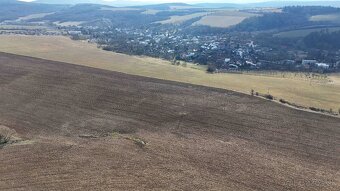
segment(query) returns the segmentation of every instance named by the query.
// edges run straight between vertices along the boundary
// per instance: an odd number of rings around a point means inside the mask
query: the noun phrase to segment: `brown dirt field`
[[[340,148],[340,119],[296,110],[269,101],[230,91],[148,78],[57,62],[8,54],[0,53],[0,124],[15,131],[21,142],[7,145],[0,150],[0,190],[171,190],[306,190],[310,191],[331,190],[340,190]],[[145,146],[135,143],[142,140],[146,142]]]

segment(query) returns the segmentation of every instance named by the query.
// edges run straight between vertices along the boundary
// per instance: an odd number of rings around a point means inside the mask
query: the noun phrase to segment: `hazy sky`
[[[275,1],[288,1],[286,0],[122,0],[125,1],[139,2],[152,3],[165,3],[174,2],[193,3],[200,3],[204,2],[211,3],[254,3],[258,2]],[[287,0],[290,1],[319,1],[321,2],[323,0]],[[109,1],[113,2],[115,1],[119,2],[119,0],[103,0],[105,1]],[[35,1],[33,0],[20,0],[23,1]],[[326,0],[329,1],[340,1],[340,0]]]

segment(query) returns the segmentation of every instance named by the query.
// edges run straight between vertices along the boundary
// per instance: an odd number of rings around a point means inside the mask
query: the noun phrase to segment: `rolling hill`
[[[13,0],[8,0],[6,1],[0,1],[0,23],[1,21],[10,20],[17,19],[17,18],[33,14],[42,13],[47,13],[59,11],[63,9],[69,7],[65,5],[50,5],[46,4],[30,3],[20,2]]]

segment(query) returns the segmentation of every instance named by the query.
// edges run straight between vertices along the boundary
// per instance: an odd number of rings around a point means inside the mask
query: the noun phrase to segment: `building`
[[[316,63],[316,66],[323,69],[329,69],[330,65],[325,63]]]
[[[225,58],[224,63],[228,64],[231,60],[230,58]]]
[[[316,60],[302,60],[302,65],[314,65],[318,62]]]
[[[71,35],[80,35],[83,33],[80,31],[68,31],[68,34]]]

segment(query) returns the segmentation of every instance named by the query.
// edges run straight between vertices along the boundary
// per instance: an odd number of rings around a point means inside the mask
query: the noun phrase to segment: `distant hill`
[[[205,8],[238,8],[243,6],[245,6],[241,4],[229,3],[200,3],[198,4],[193,5],[195,6]]]
[[[340,1],[268,1],[270,2],[252,3],[245,4],[229,3],[204,3],[196,4],[193,6],[198,6],[204,8],[249,8],[268,7],[276,7],[295,6],[327,6],[340,7]]]
[[[158,4],[150,5],[138,6],[139,8],[150,9],[162,10],[166,10],[174,8],[195,8],[196,6],[184,3],[166,3],[162,4]]]
[[[146,4],[141,2],[135,1],[128,1],[122,0],[110,2],[111,1],[97,0],[36,0],[35,3],[55,4],[73,4],[71,5],[87,3],[94,4],[101,4],[113,6],[137,6],[144,5]]]
[[[340,1],[268,1],[270,2],[256,3],[246,4],[246,6],[253,7],[275,7],[294,6],[329,6],[340,7]]]
[[[83,3],[100,4],[115,6],[142,6],[146,8],[158,9],[162,10],[167,9],[171,6],[188,6],[206,8],[245,8],[268,7],[276,7],[293,6],[297,5],[302,6],[329,6],[340,7],[340,1],[273,1],[257,3],[239,4],[241,3],[202,3],[189,5],[184,3],[176,3],[156,4],[144,3],[139,1],[129,0],[110,1],[100,0],[36,0],[35,3],[56,4],[79,4]],[[15,1],[13,0],[0,0],[3,1]]]
[[[54,4],[69,4],[73,5],[78,4],[85,4],[83,3],[90,4],[101,4],[113,6],[126,6],[142,8],[148,9],[167,10],[174,6],[183,7],[193,7],[193,5],[191,5],[184,3],[172,3],[156,4],[152,4],[144,3],[136,1],[130,1],[126,0],[118,1],[113,1],[95,0],[36,0],[35,3]]]
[[[86,3],[97,4],[101,4],[105,3],[105,1],[99,0],[36,0],[35,3],[39,3],[52,4],[79,4]]]
[[[28,3],[19,1],[11,0],[1,0],[0,3],[0,21],[15,19],[22,16],[26,16],[31,14],[42,13],[46,13],[55,12],[67,7],[68,6],[62,5],[53,5],[34,3]]]

